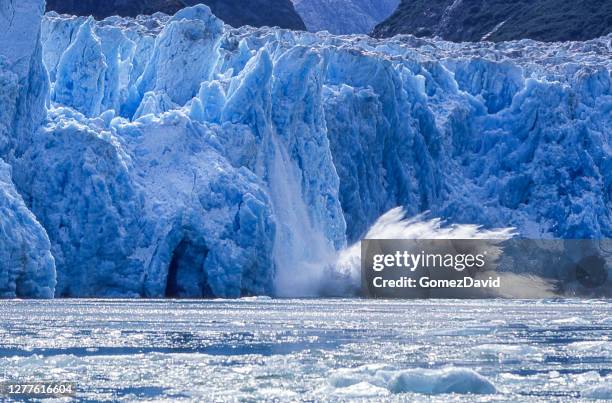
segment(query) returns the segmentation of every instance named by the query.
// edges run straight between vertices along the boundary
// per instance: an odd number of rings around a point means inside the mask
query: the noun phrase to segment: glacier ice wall
[[[40,33],[44,2],[36,0],[21,1],[5,0],[0,3],[0,298],[11,297],[53,298],[56,279],[56,271],[50,241],[45,230],[27,207],[13,182],[11,164],[27,149],[37,128],[45,118],[48,82],[46,72],[42,62]]]
[[[27,209],[21,197],[16,190],[11,179],[11,167],[0,159],[0,298],[28,297],[33,298],[53,298],[56,281],[56,275],[54,259],[50,251],[50,242],[44,229],[37,221],[33,214]]]
[[[94,21],[90,18],[79,27],[74,41],[68,47],[59,59],[56,79],[53,88],[52,98],[55,102],[69,106],[89,116],[98,116],[101,111],[101,106],[105,93],[105,76],[108,67],[102,49],[101,41],[94,35],[92,25]]]
[[[101,118],[89,119],[75,111],[58,109],[51,112],[49,122],[40,130],[34,143],[17,165],[16,181],[20,184],[32,208],[54,241],[53,252],[57,262],[58,278],[56,296],[151,296],[204,297],[270,293],[274,266],[271,257],[274,229],[269,198],[260,180],[250,171],[239,166],[234,166],[217,151],[221,143],[216,139],[221,129],[195,123],[182,114],[163,115],[157,119],[150,115],[132,124],[120,119],[107,123]],[[237,128],[226,135],[244,136],[245,146],[249,143],[248,133]]]
[[[309,278],[321,276],[337,251],[362,237],[379,217],[397,205],[414,215],[424,212],[458,223],[474,223],[489,228],[514,226],[522,237],[598,238],[612,236],[612,151],[611,36],[586,42],[546,44],[531,41],[457,44],[408,36],[382,40],[359,36],[346,37],[264,28],[230,28],[214,17],[206,6],[195,6],[170,17],[159,14],[135,19],[113,17],[100,21],[48,13],[43,21],[41,42],[32,43],[31,54],[44,60],[51,81],[49,114],[38,131],[20,131],[9,139],[19,151],[12,160],[14,182],[28,207],[48,234],[57,272],[56,296],[232,297],[251,294],[312,295]],[[25,74],[34,83],[27,102],[39,102],[27,125],[43,121],[46,79]],[[40,60],[29,63],[38,77]],[[7,79],[20,81],[13,72]],[[19,87],[5,87],[19,94]]]
[[[1,0],[0,6],[0,158],[11,160],[16,153],[17,157],[29,143],[32,135],[44,118],[48,87],[48,81],[41,55],[42,51],[40,39],[41,21],[44,10],[44,1],[40,0]]]

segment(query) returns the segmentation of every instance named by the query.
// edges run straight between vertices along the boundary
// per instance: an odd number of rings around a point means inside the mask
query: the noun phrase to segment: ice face
[[[41,21],[44,9],[44,1],[38,0],[17,1],[13,0],[1,0],[0,5],[0,158],[6,158],[10,164],[14,154],[19,155],[29,143],[32,135],[36,129],[44,119],[48,85],[48,81],[41,55],[42,51],[40,41]]]
[[[10,297],[53,298],[56,279],[54,259],[50,251],[50,242],[45,230],[27,207],[13,182],[11,164],[26,150],[36,129],[45,118],[45,106],[48,84],[47,76],[42,61],[40,41],[40,25],[44,8],[44,1],[21,1],[3,0],[0,4],[0,298]]]
[[[244,294],[270,294],[274,267],[271,257],[274,231],[270,202],[260,180],[249,170],[234,166],[219,154],[218,128],[191,122],[183,113],[169,113],[158,118],[148,115],[133,123],[116,118],[109,127],[101,118],[90,119],[69,110],[54,110],[46,127],[40,130],[35,142],[18,165],[19,173],[15,175],[31,202],[32,208],[54,242],[53,253],[57,260],[58,280],[56,295],[61,296],[234,297]],[[237,131],[230,134],[237,136],[243,134]]]
[[[62,55],[59,61],[52,99],[56,102],[71,107],[88,116],[98,116],[101,111],[101,106],[105,93],[105,76],[108,67],[99,38],[92,32],[93,19],[90,18],[79,27],[75,39]]]
[[[113,17],[102,21],[49,14],[43,19],[42,39],[31,44],[29,70],[3,61],[1,97],[10,105],[1,120],[6,147],[18,157],[11,160],[15,185],[49,237],[57,267],[57,296],[235,296],[255,294],[310,295],[318,293],[310,279],[323,276],[339,250],[364,236],[375,221],[391,208],[401,205],[410,216],[425,212],[456,223],[473,223],[490,228],[514,226],[522,237],[598,238],[612,236],[611,197],[611,37],[579,43],[542,44],[533,41],[459,44],[405,37],[383,40],[262,28],[231,29],[200,5],[171,16],[158,15],[134,19]],[[34,127],[45,119],[46,76],[41,63],[41,54],[51,75],[52,99],[47,120],[37,132],[13,128]],[[16,99],[31,112],[25,115],[9,103]]]
[[[145,70],[138,80],[136,87],[140,95],[151,90],[157,92],[165,92],[171,100],[182,105],[196,95],[201,83],[208,80],[215,63],[219,40],[223,31],[223,23],[212,14],[207,6],[201,5],[181,10],[170,20],[156,40],[151,58],[147,62]]]
[[[52,298],[56,284],[54,259],[50,251],[50,243],[44,228],[37,222],[35,217],[26,207],[21,197],[17,192],[11,180],[11,167],[0,159],[0,298],[28,297],[33,298]]]

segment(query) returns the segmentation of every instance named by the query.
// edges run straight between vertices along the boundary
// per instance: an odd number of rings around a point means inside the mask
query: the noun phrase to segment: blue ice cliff
[[[45,230],[26,206],[22,197],[17,191],[12,180],[11,167],[7,162],[13,163],[32,142],[33,134],[45,118],[45,99],[48,86],[47,76],[42,63],[42,50],[40,40],[40,23],[44,8],[42,2],[16,2],[2,0],[0,4],[0,87],[0,298],[19,296],[45,298],[53,297],[56,283],[56,269],[49,239]]]
[[[612,79],[612,36],[590,41],[546,44],[532,41],[456,44],[407,36],[381,40],[360,36],[345,37],[266,28],[231,28],[212,15],[206,6],[189,7],[172,16],[125,18],[111,17],[102,21],[50,13],[42,18],[42,0],[0,1],[1,109],[0,116],[0,155],[10,167],[0,179],[0,215],[10,250],[0,249],[0,291],[9,296],[47,296],[54,287],[54,296],[164,297],[235,297],[247,295],[314,295],[318,291],[311,280],[341,250],[361,238],[382,214],[400,205],[412,216],[423,212],[456,223],[474,223],[488,228],[515,227],[520,236],[534,238],[612,238]],[[16,240],[26,240],[26,262],[13,259]]]
[[[13,298],[17,296],[39,298],[48,298],[53,297],[56,283],[56,275],[54,259],[50,251],[50,242],[44,229],[37,221],[33,214],[27,209],[21,197],[17,192],[11,180],[10,166],[0,160],[0,215],[1,219],[0,225],[0,298]]]

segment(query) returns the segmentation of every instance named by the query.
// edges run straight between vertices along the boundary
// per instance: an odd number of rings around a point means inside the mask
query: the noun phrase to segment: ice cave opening
[[[166,298],[206,298],[215,297],[208,283],[204,265],[209,250],[203,245],[193,242],[188,239],[183,239],[174,250],[168,270],[165,294]]]

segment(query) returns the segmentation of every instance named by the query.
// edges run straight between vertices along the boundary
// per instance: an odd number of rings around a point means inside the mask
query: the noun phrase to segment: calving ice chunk
[[[474,43],[457,44],[406,37],[378,40],[361,36],[343,37],[270,28],[231,28],[211,14],[205,5],[186,8],[172,17],[159,14],[135,19],[114,17],[102,21],[49,14],[42,21],[42,36],[38,39],[40,17],[25,18],[27,11],[42,12],[42,0],[27,0],[16,4],[3,2],[2,16],[17,9],[17,21],[33,40],[23,42],[13,24],[0,39],[0,80],[10,84],[0,97],[8,112],[0,112],[0,135],[2,155],[13,168],[12,180],[26,207],[49,238],[57,276],[56,296],[234,297],[253,294],[318,295],[346,247],[362,238],[377,219],[396,206],[405,206],[407,216],[425,212],[453,223],[471,223],[460,228],[468,236],[484,228],[513,227],[523,237],[595,238],[612,236],[611,197],[611,79],[610,36],[582,43],[509,42],[500,44]],[[432,221],[425,219],[399,225],[403,236],[421,237]],[[352,270],[335,292],[354,292]],[[555,278],[568,277],[547,266],[538,275]],[[11,56],[11,41],[19,44],[19,64]],[[49,72],[50,91],[42,62]],[[441,226],[439,237],[451,231]],[[49,95],[48,118],[44,107]]]

